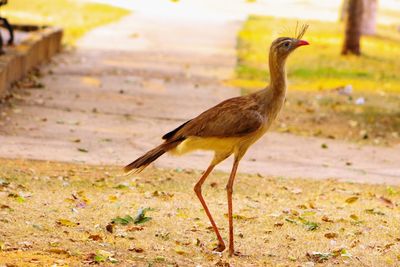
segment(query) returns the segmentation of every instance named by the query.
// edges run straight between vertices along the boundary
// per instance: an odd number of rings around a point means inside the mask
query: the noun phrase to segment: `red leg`
[[[232,201],[233,185],[237,170],[239,161],[236,157],[235,159],[230,176],[228,183],[226,187],[228,200],[228,209],[229,229],[229,256],[232,256],[234,253],[234,248],[233,227],[233,218],[232,205]]]
[[[194,190],[202,205],[211,223],[219,242],[218,246],[214,249],[217,251],[221,252],[225,249],[225,245],[223,240],[216,225],[208,208],[202,195],[202,188],[201,190],[202,185],[215,166],[216,165],[211,164],[196,184],[194,188]]]

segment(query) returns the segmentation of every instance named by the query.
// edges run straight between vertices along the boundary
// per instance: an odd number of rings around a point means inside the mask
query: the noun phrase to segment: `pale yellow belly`
[[[239,137],[220,138],[214,137],[189,137],[181,143],[174,149],[169,151],[171,153],[175,155],[180,155],[196,150],[206,150],[215,151],[216,153],[229,154],[233,153],[236,147],[237,147],[243,142],[243,138]]]

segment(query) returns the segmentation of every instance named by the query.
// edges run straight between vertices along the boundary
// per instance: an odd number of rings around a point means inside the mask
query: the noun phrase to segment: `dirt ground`
[[[357,266],[398,266],[400,262],[400,234],[398,225],[399,218],[400,190],[399,186],[390,186],[344,183],[331,179],[321,181],[301,179],[272,178],[259,175],[238,175],[234,192],[234,217],[236,248],[243,256],[230,258],[226,254],[211,253],[217,242],[208,220],[192,189],[201,172],[182,169],[173,170],[149,168],[139,175],[129,177],[121,175],[121,169],[116,167],[1,159],[0,164],[0,266],[78,266],[96,264],[103,266],[310,266],[318,265]],[[228,174],[217,172],[212,174],[204,186],[204,195],[225,240],[227,239],[227,210],[225,186]],[[139,208],[149,208],[141,219],[135,221]]]

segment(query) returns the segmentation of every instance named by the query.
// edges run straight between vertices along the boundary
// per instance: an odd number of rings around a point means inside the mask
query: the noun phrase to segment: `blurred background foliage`
[[[92,29],[99,26],[116,20],[128,14],[130,12],[124,9],[103,4],[72,0],[11,0],[7,5],[1,8],[1,14],[9,19],[10,22],[15,24],[55,25],[64,28],[64,44],[73,45],[77,39]]]

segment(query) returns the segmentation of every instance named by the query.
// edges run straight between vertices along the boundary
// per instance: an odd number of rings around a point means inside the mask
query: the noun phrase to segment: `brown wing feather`
[[[179,129],[174,130],[173,135],[169,135],[170,138],[178,138],[191,136],[212,137],[236,137],[245,135],[255,131],[261,127],[264,122],[264,118],[258,110],[259,107],[254,99],[250,96],[232,98],[224,101],[199,115],[195,118],[178,127]]]
[[[190,119],[189,121],[187,121],[178,127],[164,135],[163,137],[162,135],[162,139],[167,140],[174,136],[178,131],[191,121]]]

